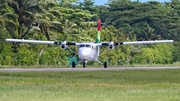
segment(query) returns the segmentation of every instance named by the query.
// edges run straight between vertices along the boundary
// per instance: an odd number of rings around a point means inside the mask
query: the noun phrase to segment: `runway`
[[[180,69],[180,67],[117,67],[101,68],[96,68],[92,67],[90,68],[2,68],[1,67],[0,72],[42,72],[46,71],[57,72],[74,71],[115,71],[130,70],[153,70],[168,69]]]

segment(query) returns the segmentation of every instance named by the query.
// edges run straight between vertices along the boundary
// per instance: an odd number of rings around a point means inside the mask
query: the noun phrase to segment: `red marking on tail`
[[[99,18],[98,21],[97,30],[100,31],[101,29],[101,20]]]

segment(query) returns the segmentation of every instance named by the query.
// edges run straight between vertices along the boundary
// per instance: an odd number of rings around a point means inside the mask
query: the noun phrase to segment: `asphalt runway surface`
[[[90,68],[2,68],[1,67],[0,72],[42,72],[46,71],[57,72],[72,71],[115,71],[130,70],[153,70],[168,69],[180,69],[180,67],[117,67],[101,68],[97,67],[99,68],[90,67],[92,68],[88,67]]]

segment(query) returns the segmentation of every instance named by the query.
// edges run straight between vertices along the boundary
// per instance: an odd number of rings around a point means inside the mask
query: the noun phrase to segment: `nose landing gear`
[[[77,63],[79,64],[81,62],[84,64],[82,64],[84,69],[85,67],[86,69],[86,65],[87,61],[81,61]],[[72,64],[72,68],[75,68],[77,64],[73,61]],[[103,66],[105,67],[103,68],[107,68],[107,62],[104,62]],[[98,62],[102,64],[102,63],[98,61]]]
[[[86,66],[86,61],[84,61],[83,64],[83,68],[87,67]]]

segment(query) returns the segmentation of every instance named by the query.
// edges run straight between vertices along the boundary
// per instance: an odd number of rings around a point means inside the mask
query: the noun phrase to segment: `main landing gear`
[[[73,60],[72,64],[72,68],[75,68],[76,66],[76,64]]]
[[[73,60],[72,64],[72,68],[75,68],[76,66],[76,64]],[[83,68],[86,68],[86,61],[81,62],[83,63]],[[107,68],[107,62],[104,62],[103,66],[105,67],[103,68]]]
[[[107,68],[107,62],[104,62],[104,68]]]

